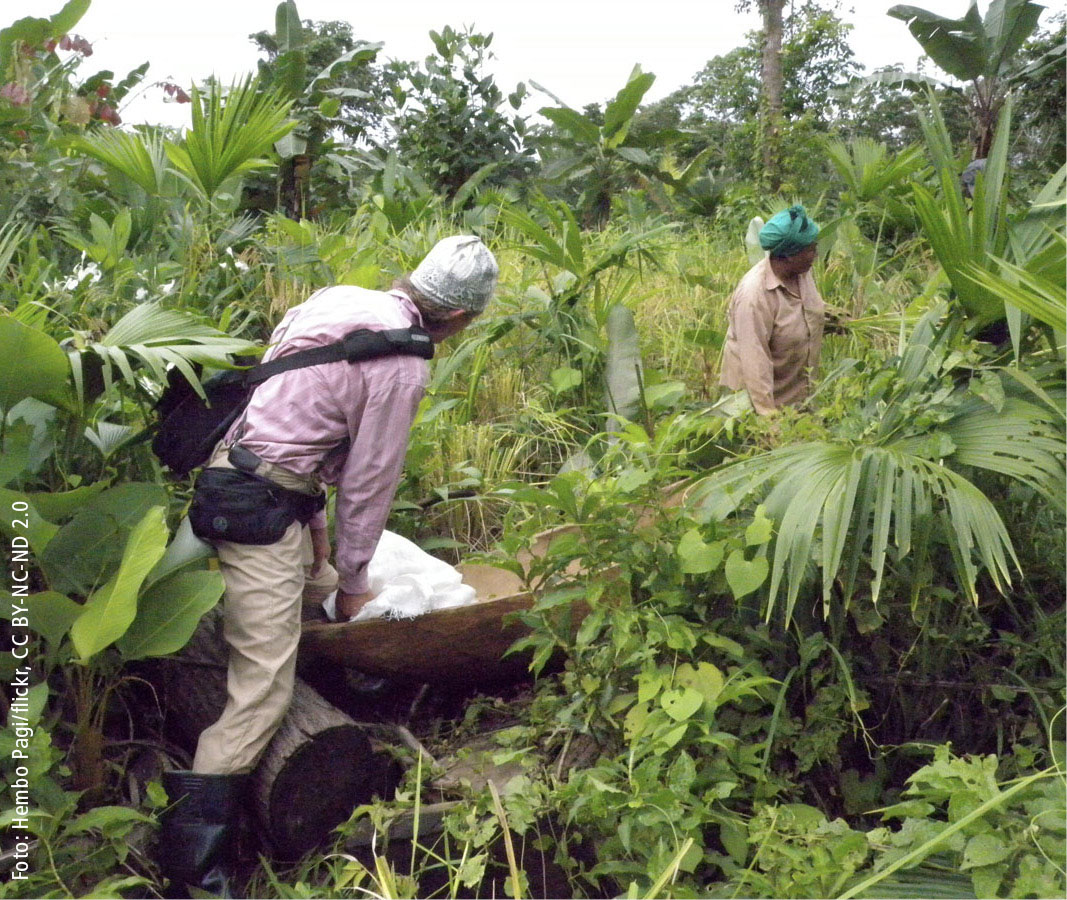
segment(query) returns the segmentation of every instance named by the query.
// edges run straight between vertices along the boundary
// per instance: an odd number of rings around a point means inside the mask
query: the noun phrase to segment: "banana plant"
[[[1007,98],[1006,76],[1011,58],[1035,30],[1044,7],[1029,0],[992,0],[984,18],[980,15],[976,0],[972,0],[963,19],[951,19],[914,6],[899,5],[888,9],[888,15],[906,22],[910,31],[928,56],[950,76],[972,84],[971,102],[975,128],[975,158],[986,158],[990,152],[1001,110]]]

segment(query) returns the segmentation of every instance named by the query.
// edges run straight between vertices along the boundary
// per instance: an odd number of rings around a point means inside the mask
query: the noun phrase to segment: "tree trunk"
[[[763,17],[763,47],[761,67],[761,147],[763,179],[770,190],[777,191],[781,183],[780,127],[783,105],[783,78],[781,57],[783,34],[783,10],[787,0],[760,0],[760,7]]]
[[[366,729],[326,701],[302,680],[297,679],[290,709],[251,777],[251,803],[277,856],[294,859],[319,845],[334,827],[347,819],[355,807],[370,800],[373,795],[390,796],[397,779],[396,766],[388,756],[375,752]],[[222,619],[217,609],[205,616],[189,644],[175,657],[160,659],[149,664],[149,675],[165,711],[166,725],[179,742],[194,750],[200,732],[218,718],[226,702],[227,646],[222,636]]]

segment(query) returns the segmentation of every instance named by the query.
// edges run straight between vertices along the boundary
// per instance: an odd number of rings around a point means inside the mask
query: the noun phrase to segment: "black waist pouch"
[[[205,468],[198,476],[189,515],[192,530],[197,537],[207,541],[223,540],[241,544],[268,545],[279,541],[294,520],[306,524],[325,503],[325,494],[309,495],[286,489],[262,477],[236,469],[220,468]]]

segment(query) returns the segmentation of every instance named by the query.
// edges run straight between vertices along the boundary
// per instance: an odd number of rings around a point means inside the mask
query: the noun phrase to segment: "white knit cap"
[[[444,307],[480,313],[488,303],[497,282],[498,266],[492,253],[477,236],[457,235],[441,239],[430,251],[411,274],[410,282],[418,291]]]

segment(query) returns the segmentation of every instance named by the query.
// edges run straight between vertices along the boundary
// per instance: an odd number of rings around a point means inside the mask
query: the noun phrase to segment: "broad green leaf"
[[[977,834],[969,840],[964,851],[964,856],[960,868],[965,869],[996,864],[1001,862],[1009,856],[1011,851],[1003,839],[992,833]]]
[[[690,719],[701,707],[704,702],[704,696],[698,691],[689,687],[665,691],[660,697],[660,704],[664,711],[674,720],[680,722]]]
[[[49,543],[58,531],[58,527],[42,518],[26,494],[0,487],[0,505],[11,513],[0,517],[0,530],[12,543],[17,538],[25,538],[35,556],[40,560]],[[16,504],[27,503],[27,510],[16,509]],[[25,550],[13,543],[10,549]]]
[[[1000,887],[1009,868],[1009,864],[1001,864],[982,867],[977,867],[971,870],[972,885],[975,897],[999,897],[1004,895],[1000,892]]]
[[[972,4],[963,19],[950,19],[917,7],[901,5],[889,8],[888,15],[908,23],[908,28],[927,54],[938,66],[951,75],[965,81],[972,81],[985,73],[990,51],[983,23],[976,4]]]
[[[301,46],[305,43],[305,39],[300,17],[296,3],[292,0],[285,0],[276,7],[275,37],[280,53],[286,53]]]
[[[719,830],[720,840],[727,852],[737,865],[743,866],[748,856],[747,832],[740,825],[728,824],[722,824]]]
[[[291,132],[274,143],[274,148],[281,159],[286,160],[291,159],[296,156],[303,154],[307,151],[307,140],[293,132]]]
[[[705,633],[700,637],[702,641],[712,647],[720,650],[738,659],[742,659],[745,655],[745,651],[742,645],[731,639],[721,635],[709,632]]]
[[[374,43],[363,41],[356,41],[352,50],[348,51],[335,59],[316,75],[312,82],[309,90],[317,93],[336,76],[348,68],[372,62],[384,45],[381,41]],[[353,91],[350,96],[366,98],[370,95],[360,91]],[[328,113],[320,108],[324,115],[331,118],[336,112]]]
[[[620,157],[637,166],[642,167],[649,167],[654,165],[654,160],[648,152],[638,147],[624,147],[617,148],[616,152]]]
[[[568,108],[552,108],[546,107],[539,110],[539,113],[583,143],[593,146],[598,145],[600,138],[600,129],[596,124],[575,110]]]
[[[34,440],[35,430],[32,426],[22,423],[8,424],[3,436],[3,445],[0,451],[0,487],[7,484],[25,472],[29,467],[31,446]]]
[[[679,542],[677,552],[682,562],[682,571],[688,574],[702,574],[715,571],[722,562],[724,554],[724,544],[721,540],[709,544],[705,543],[697,529],[691,529],[685,533]]]
[[[758,589],[766,580],[769,570],[769,566],[766,557],[759,556],[750,561],[746,560],[742,550],[734,550],[727,559],[725,567],[725,575],[735,599],[740,599]]]
[[[1021,48],[1037,27],[1044,6],[1027,0],[992,0],[984,21],[984,26],[990,47],[990,59],[987,65],[987,74],[995,74],[1002,71],[1011,57]]]
[[[82,610],[82,606],[64,595],[51,591],[47,591],[20,598],[7,594],[2,601],[4,605],[3,617],[9,620],[14,616],[25,616],[28,620],[29,628],[54,646],[58,645]]]
[[[74,515],[95,497],[108,488],[107,483],[102,481],[70,490],[50,493],[38,492],[25,494],[26,498],[40,513],[48,521],[57,523]]]
[[[690,688],[698,692],[711,707],[722,690],[724,683],[723,673],[713,664],[706,662],[700,662],[695,667],[691,664],[685,663],[679,666],[675,675],[675,683],[681,687]]]
[[[646,703],[658,694],[663,686],[663,675],[659,670],[648,672],[642,672],[638,677],[638,704]]]
[[[552,371],[550,376],[552,385],[552,389],[554,393],[559,394],[572,389],[578,386],[582,383],[582,372],[570,367],[561,367]]]
[[[122,556],[127,536],[152,507],[166,507],[168,500],[166,491],[161,485],[131,482],[107,490],[92,498],[76,516],[56,533],[40,557],[40,564],[52,588],[71,594],[84,595],[110,577]]]
[[[679,743],[685,735],[688,729],[688,722],[684,721],[679,724],[665,731],[661,731],[655,734],[653,752],[658,755],[662,755]]]
[[[752,522],[746,529],[745,536],[746,546],[756,546],[766,544],[771,538],[773,534],[773,522],[765,516],[763,507],[759,506],[756,511]]]
[[[643,73],[636,66],[628,82],[606,106],[604,116],[604,124],[602,128],[605,146],[611,148],[619,146],[625,138],[640,102],[655,80],[655,75],[651,73]]]
[[[130,532],[118,571],[105,585],[90,596],[71,628],[71,636],[80,659],[84,662],[120,638],[127,630],[136,617],[138,593],[146,575],[165,552],[168,534],[163,507],[159,506],[149,510]]]
[[[274,78],[270,87],[279,89],[283,96],[294,100],[300,97],[304,92],[305,82],[307,78],[307,60],[306,53],[301,49],[296,49],[285,52],[276,58]]]
[[[146,591],[151,588],[158,582],[169,578],[189,566],[201,564],[216,555],[215,548],[198,538],[193,532],[188,517],[184,517],[179,524],[163,556],[146,577],[144,587]]]
[[[156,583],[140,598],[136,617],[127,631],[118,641],[117,646],[125,659],[138,659],[169,654],[177,651],[187,643],[203,615],[217,604],[223,593],[225,586],[220,572],[202,570],[180,573]]]
[[[68,0],[61,10],[50,18],[52,29],[52,37],[63,35],[71,32],[89,9],[91,0]]]
[[[641,737],[650,715],[650,711],[647,703],[636,703],[628,712],[623,721],[623,730],[626,740],[632,742]]]
[[[697,778],[696,766],[692,757],[683,750],[676,757],[669,768],[666,781],[666,787],[678,796],[688,796]]]
[[[636,490],[652,481],[655,474],[645,469],[629,468],[620,473],[616,481],[616,488],[622,493],[630,493]]]
[[[81,815],[68,824],[64,830],[64,834],[71,835],[95,829],[113,837],[125,832],[135,824],[150,823],[152,819],[136,810],[123,806],[102,806],[96,807]]]
[[[22,323],[4,313],[0,318],[0,412],[5,413],[24,398],[31,397],[55,405],[63,405],[67,402],[70,367],[65,353],[53,339],[43,332]]]

